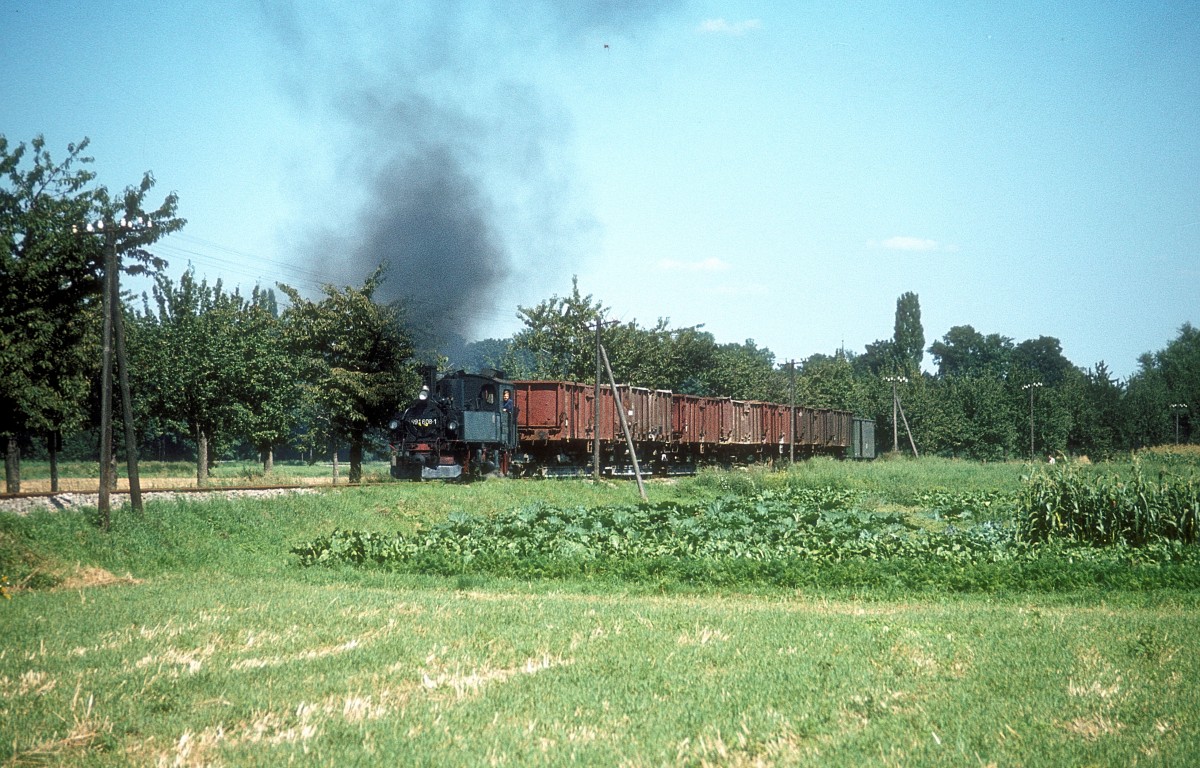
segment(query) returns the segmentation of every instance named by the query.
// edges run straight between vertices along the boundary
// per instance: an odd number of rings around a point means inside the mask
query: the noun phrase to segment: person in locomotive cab
[[[511,391],[506,389],[502,394],[502,399],[501,410],[506,413],[511,415],[514,411],[514,404],[511,398]]]

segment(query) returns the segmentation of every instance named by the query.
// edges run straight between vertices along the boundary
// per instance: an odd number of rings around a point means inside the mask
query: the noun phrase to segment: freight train
[[[702,464],[729,465],[769,462],[819,455],[864,459],[875,458],[874,422],[841,410],[795,407],[773,403],[696,396],[622,385],[600,387],[598,402],[594,385],[563,381],[508,380],[501,371],[485,371],[475,374],[458,371],[439,378],[429,375],[416,400],[391,420],[392,476],[398,479],[450,479],[488,475],[549,477],[592,474],[595,440],[599,440],[602,471],[606,476],[632,475],[633,466],[628,447],[631,442],[642,471],[649,475],[691,474]],[[629,436],[620,424],[623,411]]]

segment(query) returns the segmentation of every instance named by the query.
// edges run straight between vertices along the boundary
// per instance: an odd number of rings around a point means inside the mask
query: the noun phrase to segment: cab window
[[[488,384],[481,387],[479,397],[481,404],[488,406],[494,407],[496,403],[496,391],[493,385]]]

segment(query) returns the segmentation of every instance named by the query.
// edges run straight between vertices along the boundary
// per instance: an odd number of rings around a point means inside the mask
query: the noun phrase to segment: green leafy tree
[[[1056,385],[1072,372],[1076,370],[1075,366],[1063,355],[1061,343],[1056,337],[1041,336],[1036,339],[1031,339],[1021,342],[1013,349],[1010,361],[1010,381],[1017,383],[1025,383],[1031,381],[1039,381],[1048,386]]]
[[[184,225],[175,215],[177,199],[172,193],[155,211],[145,211],[145,199],[155,182],[147,172],[141,182],[114,199],[104,187],[91,187],[95,174],[84,167],[94,161],[84,154],[89,140],[68,145],[65,159],[56,161],[40,136],[14,147],[0,134],[0,280],[0,433],[9,439],[8,477],[19,482],[19,454],[10,449],[20,436],[35,433],[52,435],[52,450],[58,434],[82,426],[86,419],[86,401],[98,364],[101,282],[106,248],[114,250],[128,273],[157,269],[162,264],[141,248]],[[122,228],[111,225],[121,219],[142,221],[146,226]],[[90,234],[87,224],[95,220],[109,222],[109,227]]]
[[[853,364],[846,354],[839,352],[831,356],[818,353],[807,358],[799,365],[796,382],[798,404],[815,408],[827,408],[865,412],[862,407],[869,396],[864,390],[869,378],[860,378],[855,375]],[[890,387],[887,391],[888,403],[888,415],[890,419]]]
[[[413,347],[405,331],[399,306],[378,304],[373,298],[383,279],[383,270],[381,266],[358,288],[327,285],[323,287],[324,298],[319,301],[306,300],[296,289],[286,285],[279,286],[291,302],[282,317],[288,347],[298,359],[308,394],[306,398],[314,407],[333,438],[347,440],[350,448],[350,482],[361,482],[365,435],[370,427],[385,423],[399,405],[417,387],[417,376],[411,365]]]
[[[660,320],[655,327],[648,329],[642,328],[634,321],[615,325],[604,330],[602,342],[608,355],[615,379],[619,382],[637,386],[661,389],[669,388],[672,372],[670,341],[665,320]]]
[[[740,392],[751,391],[749,386],[721,379],[734,373],[734,362],[730,351],[722,352],[711,335],[693,327],[672,330],[667,319],[660,318],[653,328],[641,328],[634,322],[617,325],[604,331],[604,343],[618,381],[638,386],[684,393],[711,396],[733,389],[739,392],[738,397],[751,397]],[[729,358],[723,366],[720,361],[723,356]]]
[[[1009,366],[1013,348],[1013,340],[995,333],[985,336],[969,325],[953,326],[940,340],[933,342],[928,350],[938,368],[938,375],[943,378],[958,376],[989,377],[997,379],[1003,378]]]
[[[299,417],[303,390],[300,380],[300,367],[288,348],[273,291],[256,288],[237,316],[240,362],[243,372],[237,389],[248,406],[243,428],[244,437],[258,450],[265,474],[271,474],[273,467],[274,448],[288,440]]]
[[[246,382],[255,374],[248,368],[246,302],[239,294],[224,292],[221,280],[210,286],[205,280],[196,281],[193,270],[186,271],[177,285],[164,275],[157,275],[152,291],[155,304],[152,309],[148,297],[143,297],[143,310],[130,326],[130,357],[144,414],[155,414],[164,425],[190,436],[197,448],[197,484],[207,483],[211,458],[220,440],[228,441],[246,429],[252,411],[258,405],[247,396]]]
[[[1123,386],[1113,378],[1105,363],[1101,361],[1093,369],[1079,372],[1064,384],[1072,424],[1067,435],[1067,452],[1077,455],[1088,455],[1098,458],[1109,458],[1122,447],[1121,429],[1124,392]]]
[[[956,375],[930,382],[936,393],[936,408],[942,413],[940,424],[946,429],[938,436],[938,444],[928,446],[931,451],[950,456],[989,461],[1004,460],[1016,455],[1019,438],[1017,427],[1019,423],[1018,414],[1014,412],[1004,381],[997,377],[984,375]]]
[[[1128,381],[1123,405],[1125,433],[1124,443],[1133,449],[1155,445],[1167,441],[1168,413],[1172,402],[1170,390],[1164,377],[1155,365],[1153,353],[1145,353],[1139,357],[1139,369]]]
[[[912,292],[906,292],[897,299],[893,340],[895,356],[906,371],[914,373],[919,371],[923,357],[925,341],[918,295]]]
[[[854,358],[853,365],[856,375],[868,378],[876,378],[887,375],[897,375],[906,370],[898,353],[894,340],[884,339],[869,343],[865,347],[864,353]]]
[[[95,192],[87,188],[95,174],[81,167],[92,160],[83,155],[87,142],[69,145],[65,160],[55,161],[39,135],[28,147],[23,143],[11,148],[4,136],[0,135],[0,238],[4,246],[0,258],[0,433],[6,440],[6,479],[9,492],[20,491],[20,441],[32,433],[46,434],[82,425],[91,376],[96,366],[97,310],[102,252],[94,241],[71,232],[95,210]]]
[[[1130,379],[1127,386],[1126,417],[1127,441],[1134,446],[1145,446],[1174,441],[1174,418],[1179,414],[1181,426],[1181,439],[1189,442],[1195,439],[1190,428],[1200,403],[1200,330],[1186,322],[1180,329],[1178,335],[1160,351],[1143,354],[1139,359],[1139,369]]]
[[[775,355],[767,348],[759,348],[751,338],[740,344],[727,343],[717,346],[709,379],[711,393],[716,396],[752,400],[773,401],[782,399],[786,394],[783,383],[775,374]]]
[[[606,311],[601,303],[590,295],[581,295],[577,278],[573,278],[571,295],[564,297],[555,295],[533,307],[518,307],[518,316],[526,326],[514,335],[510,349],[505,358],[505,368],[513,378],[557,380],[561,379],[584,382],[592,380],[595,375],[595,324]]]
[[[684,394],[710,396],[716,394],[710,374],[714,369],[718,346],[712,333],[700,330],[699,325],[670,331],[669,362],[670,369],[668,377],[671,384],[668,388],[672,391]]]

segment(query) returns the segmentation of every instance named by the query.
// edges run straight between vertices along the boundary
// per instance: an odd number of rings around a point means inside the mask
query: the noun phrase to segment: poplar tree
[[[918,371],[923,358],[925,342],[918,295],[907,291],[897,299],[893,340],[895,353],[900,363],[914,373]]]

